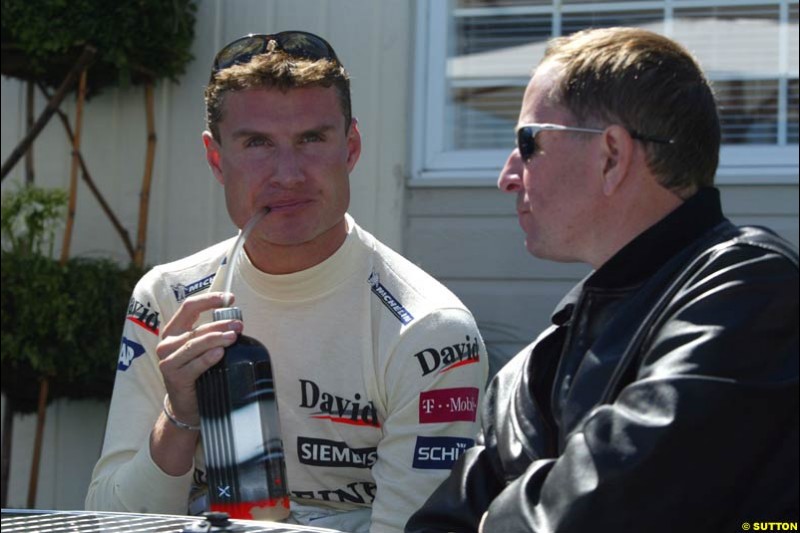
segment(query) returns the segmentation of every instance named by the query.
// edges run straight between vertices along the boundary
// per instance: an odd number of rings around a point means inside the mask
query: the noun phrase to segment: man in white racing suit
[[[349,175],[360,156],[361,140],[356,120],[351,115],[348,75],[327,41],[306,32],[284,32],[273,35],[251,35],[230,43],[217,54],[206,94],[208,132],[203,133],[207,159],[216,179],[223,185],[230,218],[241,229],[258,211],[270,210],[249,235],[242,254],[232,258],[233,238],[191,256],[150,270],[137,285],[129,305],[102,455],[94,471],[86,502],[89,509],[180,514],[203,510],[199,490],[206,484],[195,381],[221,358],[243,329],[269,348],[275,378],[293,521],[351,531],[398,531],[447,474],[454,461],[474,442],[477,412],[487,375],[487,353],[471,313],[449,290],[365,231],[346,213],[349,203]],[[210,310],[229,305],[222,278],[233,268],[232,294],[244,320],[209,321]]]

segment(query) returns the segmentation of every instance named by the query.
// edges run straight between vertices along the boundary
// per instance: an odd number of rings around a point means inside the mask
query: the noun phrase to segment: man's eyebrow
[[[235,139],[256,136],[270,138],[271,134],[258,130],[243,128],[234,131],[231,136]],[[297,133],[298,136],[306,135],[310,133],[324,133],[336,129],[336,126],[332,124],[323,124],[311,127]]]
[[[270,137],[269,133],[251,129],[244,128],[236,130],[232,133],[232,137],[236,139],[246,137],[258,136],[265,137]]]
[[[304,135],[310,133],[324,133],[335,129],[336,126],[329,124],[325,124],[314,127],[308,128],[302,131],[299,135]]]

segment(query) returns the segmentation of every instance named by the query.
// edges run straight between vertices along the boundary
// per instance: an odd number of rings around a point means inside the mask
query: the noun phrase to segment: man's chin
[[[529,237],[525,237],[525,247],[529,254],[540,259],[548,259],[544,250],[540,243],[536,241]]]
[[[531,239],[530,237],[526,237],[525,242],[525,246],[529,254],[539,259],[560,262],[570,262],[573,261],[567,258],[557,250],[555,250],[547,246],[543,242]]]
[[[584,263],[585,261],[572,255],[565,254],[563,249],[554,249],[543,246],[540,242],[534,242],[526,239],[525,244],[527,251],[533,256],[539,259],[544,260],[562,263]]]

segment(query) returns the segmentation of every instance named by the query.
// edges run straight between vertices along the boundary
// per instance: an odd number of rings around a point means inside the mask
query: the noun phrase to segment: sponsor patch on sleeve
[[[379,299],[383,304],[401,323],[405,325],[411,322],[414,318],[404,307],[380,282],[380,277],[378,273],[372,272],[368,278],[368,282],[371,286],[371,290]]]
[[[154,310],[150,307],[150,303],[144,304],[135,298],[130,298],[126,319],[130,321],[142,328],[156,335],[159,335],[160,317],[159,312]]]
[[[216,273],[212,273],[212,274],[203,278],[190,283],[187,285],[180,283],[170,285],[177,302],[181,302],[186,299],[186,298],[211,286]]]
[[[464,341],[437,348],[432,347],[426,348],[418,352],[413,355],[420,367],[423,377],[429,374],[434,373],[440,374],[466,365],[478,363],[480,359],[478,336],[471,337],[467,334]]]
[[[419,421],[422,424],[461,421],[475,422],[478,403],[479,389],[474,387],[458,387],[420,392],[419,403]]]
[[[117,369],[120,371],[126,371],[132,364],[134,360],[144,354],[145,348],[140,344],[123,337],[120,349]]]
[[[465,450],[471,447],[474,443],[473,439],[458,437],[434,437],[418,436],[416,443],[412,467],[419,469],[451,469],[456,460],[463,454]]]

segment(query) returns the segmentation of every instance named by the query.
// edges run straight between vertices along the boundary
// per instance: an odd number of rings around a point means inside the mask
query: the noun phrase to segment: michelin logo
[[[170,285],[177,302],[181,302],[188,297],[209,287],[217,273],[213,273],[210,275],[187,285],[181,284],[181,283]]]
[[[368,282],[371,286],[371,290],[392,313],[396,317],[405,325],[411,322],[414,318],[380,282],[380,278],[378,273],[372,272],[368,278]]]
[[[146,351],[142,345],[123,337],[120,349],[117,369],[120,371],[126,371],[132,364],[134,360],[142,355]]]
[[[474,442],[473,439],[457,437],[432,437],[418,436],[417,438],[412,467],[419,469],[451,469],[453,465],[463,453],[467,449],[473,446]]]

